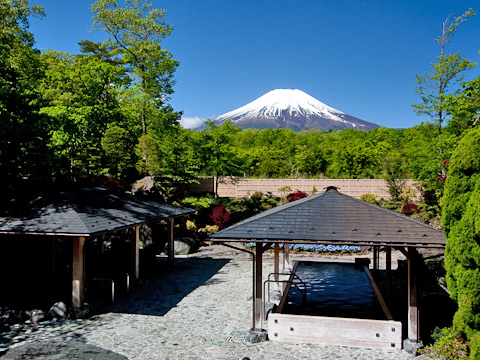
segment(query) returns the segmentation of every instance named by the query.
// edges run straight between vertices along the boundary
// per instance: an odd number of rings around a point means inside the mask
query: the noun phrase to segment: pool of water
[[[369,319],[376,319],[381,320],[385,318],[366,274],[362,268],[357,267],[353,264],[337,263],[326,263],[306,261],[300,261],[296,272],[306,285],[306,301],[304,301],[301,293],[292,285],[282,312],[286,314],[322,316]]]

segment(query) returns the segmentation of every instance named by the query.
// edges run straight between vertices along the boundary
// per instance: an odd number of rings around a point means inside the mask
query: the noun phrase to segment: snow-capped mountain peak
[[[346,114],[325,104],[302,91],[297,89],[276,89],[267,93],[255,100],[235,110],[226,113],[216,118],[217,124],[231,119],[235,124],[243,127],[270,128],[282,127],[297,130],[301,130],[311,128],[316,128],[325,130],[332,129],[356,128],[365,130],[369,130],[378,126],[378,125],[366,122]]]

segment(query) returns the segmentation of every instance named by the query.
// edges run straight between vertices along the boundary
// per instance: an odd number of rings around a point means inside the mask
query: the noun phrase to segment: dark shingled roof
[[[307,197],[266,211],[211,235],[210,239],[217,242],[232,241],[277,242],[287,242],[345,244],[369,245],[376,244],[395,246],[444,247],[447,242],[441,231],[414,220],[404,215],[363,201],[343,194],[339,193],[335,187],[330,187],[323,193]]]
[[[0,234],[51,234],[79,236],[90,236],[109,231],[116,230],[168,218],[173,218],[194,212],[194,210],[159,202],[136,196],[125,194],[119,194],[98,188],[96,189],[85,189],[79,192],[63,193],[51,198],[39,199],[31,203],[31,207],[21,214],[0,217]]]

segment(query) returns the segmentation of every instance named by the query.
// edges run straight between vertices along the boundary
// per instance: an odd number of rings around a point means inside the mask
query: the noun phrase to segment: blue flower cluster
[[[338,246],[334,245],[314,244],[290,244],[289,246],[290,250],[295,251],[317,252],[321,253],[330,252],[355,253],[361,251],[361,248],[357,246],[350,246],[346,245]],[[256,243],[251,242],[246,245],[249,248],[254,248]],[[261,245],[266,246],[266,242]],[[283,248],[283,244],[281,244],[280,248]]]

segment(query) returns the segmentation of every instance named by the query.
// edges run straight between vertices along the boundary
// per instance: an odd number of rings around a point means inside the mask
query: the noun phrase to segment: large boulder
[[[181,237],[183,238],[178,238],[174,239],[174,254],[177,255],[186,255],[191,253],[195,251],[196,243],[192,238],[188,237]]]

